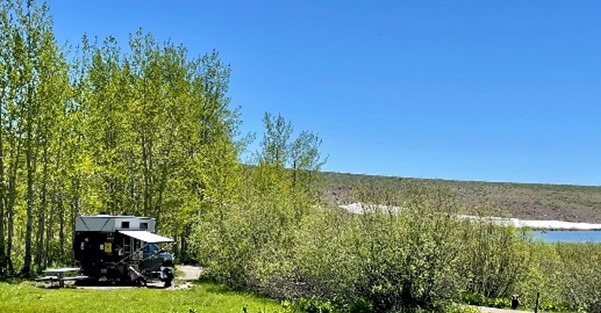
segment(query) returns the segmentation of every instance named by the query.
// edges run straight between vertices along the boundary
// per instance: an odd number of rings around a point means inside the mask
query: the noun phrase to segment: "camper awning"
[[[151,233],[147,231],[118,231],[118,232],[130,237],[137,239],[138,239],[147,243],[165,243],[174,242],[174,240],[169,238],[157,235],[153,233]]]

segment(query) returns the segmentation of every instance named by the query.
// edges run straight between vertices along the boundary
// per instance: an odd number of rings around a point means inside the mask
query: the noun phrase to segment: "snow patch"
[[[526,220],[515,218],[491,217],[482,217],[466,215],[460,215],[459,218],[474,220],[480,220],[489,221],[501,225],[512,226],[520,228],[526,227],[527,228],[553,230],[601,230],[601,224],[570,222],[554,220]],[[339,207],[355,214],[363,214],[363,213],[377,210],[397,214],[402,208],[395,206],[378,205],[366,204],[357,202],[344,205],[340,205]]]
[[[402,208],[395,206],[389,206],[377,204],[378,205],[371,204],[367,204],[357,202],[344,205],[340,205],[339,207],[348,211],[355,214],[362,214],[366,212],[380,211],[392,213],[397,214]]]

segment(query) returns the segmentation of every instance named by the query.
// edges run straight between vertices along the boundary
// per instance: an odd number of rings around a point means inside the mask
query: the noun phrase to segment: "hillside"
[[[417,184],[430,188],[445,190],[457,196],[460,201],[470,205],[481,206],[488,203],[496,206],[507,212],[509,216],[524,219],[558,220],[574,222],[580,222],[601,223],[601,186],[586,186],[535,184],[503,183],[480,182],[474,181],[460,181],[379,176],[325,172],[321,174],[328,184],[327,197],[339,203],[348,203],[356,201],[353,195],[355,190],[361,185],[374,186],[381,186],[400,190],[411,184]]]

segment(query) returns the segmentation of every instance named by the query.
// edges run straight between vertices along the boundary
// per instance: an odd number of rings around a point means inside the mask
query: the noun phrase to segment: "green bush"
[[[505,308],[510,306],[510,302],[509,297],[505,298],[493,298],[487,297],[480,293],[464,293],[461,298],[461,302],[466,304],[480,306],[500,308]]]
[[[539,242],[529,244],[527,248],[531,251],[532,261],[527,274],[517,285],[522,295],[521,300],[522,307],[534,308],[536,297],[536,293],[540,291],[540,301],[539,306],[541,310],[559,312],[583,310],[589,312],[601,312],[600,304],[601,294],[600,290],[601,256],[601,244],[571,244],[563,243],[549,244]]]
[[[301,299],[295,302],[293,306],[295,312],[314,313],[334,313],[336,312],[333,306],[330,302],[315,298],[308,298],[306,299]]]
[[[480,313],[480,310],[476,307],[468,305],[460,304],[450,302],[446,302],[439,305],[439,309],[441,312],[450,313]]]
[[[360,296],[371,302],[376,312],[383,312],[406,307],[422,307],[431,308],[435,302],[442,300],[455,299],[464,282],[458,272],[461,251],[464,247],[458,231],[462,222],[456,219],[451,211],[441,210],[440,203],[427,201],[406,203],[403,210],[394,215],[380,211],[367,212],[355,219],[353,247],[356,252],[354,256],[359,260],[358,275],[353,283],[354,296]]]
[[[509,226],[501,226],[484,218],[479,222],[464,226],[467,249],[462,255],[463,259],[463,273],[468,276],[467,292],[480,294],[487,298],[493,299],[500,298],[508,299],[510,295],[516,293],[517,284],[526,276],[531,265],[531,253],[528,247],[530,240],[529,232]]]
[[[482,306],[505,307],[509,305],[509,295],[516,293],[521,294],[522,307],[534,308],[536,292],[541,291],[541,310],[549,311],[582,310],[599,313],[601,248],[597,245],[551,245],[533,241],[527,231],[496,225],[490,221],[460,218],[465,208],[447,193],[411,187],[399,194],[385,188],[379,196],[378,191],[363,191],[364,213],[352,214],[338,208],[304,203],[290,183],[281,182],[288,174],[266,166],[251,175],[239,202],[234,202],[205,211],[196,225],[192,247],[198,258],[208,269],[204,275],[233,287],[249,289],[275,298],[293,300],[286,309],[290,312],[471,312],[473,307],[455,305],[460,302]]]
[[[569,303],[573,303],[572,309],[581,309],[587,312],[601,312],[601,245],[597,244],[567,244],[563,245],[557,245],[557,250],[560,257],[563,268],[563,284],[565,284],[567,299]]]
[[[373,312],[373,308],[371,303],[362,298],[360,298],[356,300],[350,305],[349,312],[350,313],[371,313]]]

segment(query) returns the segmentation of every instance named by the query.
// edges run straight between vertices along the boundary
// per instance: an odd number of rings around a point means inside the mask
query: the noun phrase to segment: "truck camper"
[[[126,283],[145,283],[146,279],[157,278],[164,282],[166,287],[170,286],[173,279],[173,255],[159,248],[160,244],[173,243],[172,239],[155,234],[156,219],[148,217],[141,217],[126,215],[95,215],[91,216],[77,216],[75,223],[75,234],[73,242],[75,265],[80,267],[82,273],[94,281],[101,278],[116,279]]]

